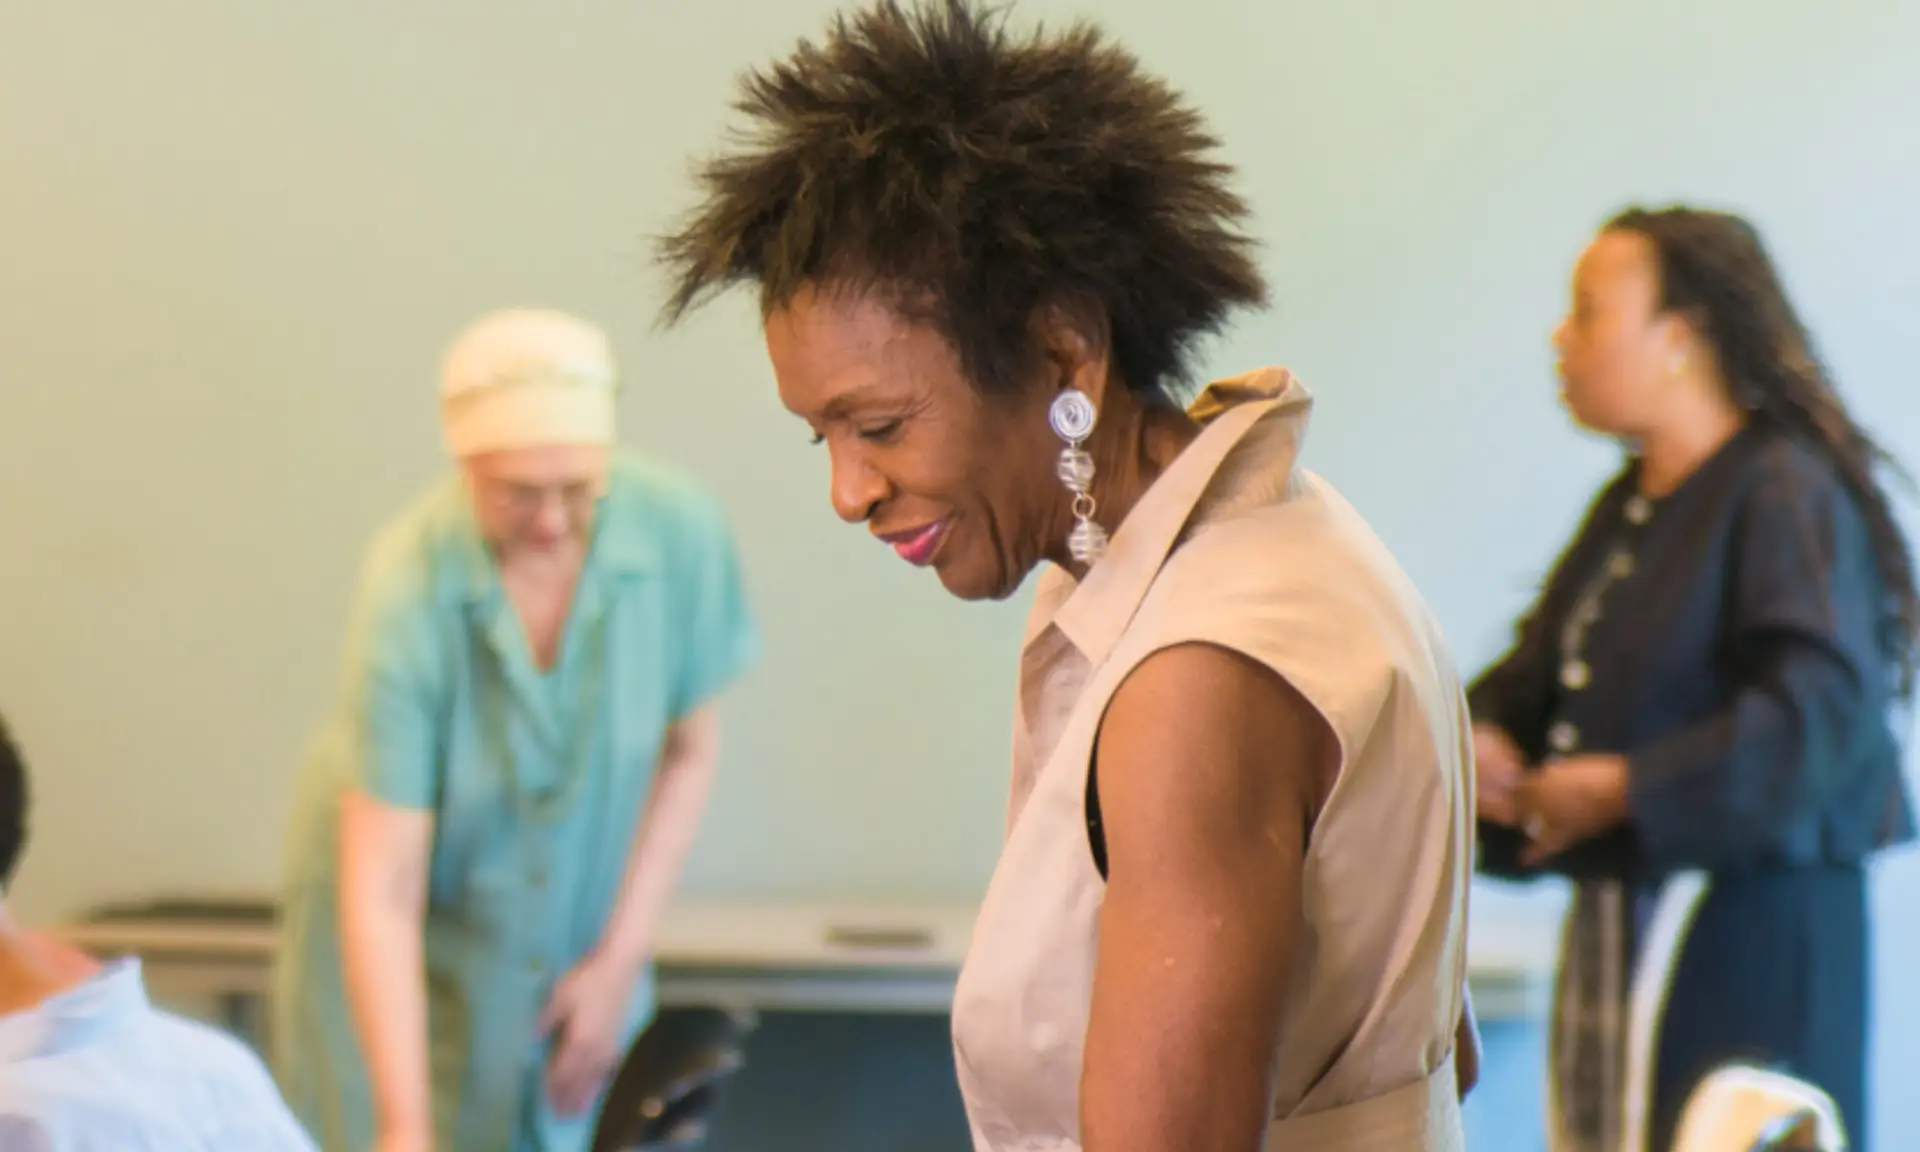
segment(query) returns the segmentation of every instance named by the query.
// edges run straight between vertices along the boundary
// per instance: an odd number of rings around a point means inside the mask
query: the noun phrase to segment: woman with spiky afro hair
[[[975,1143],[980,1150],[1458,1149],[1458,1098],[1475,1054],[1463,980],[1472,819],[1466,699],[1436,626],[1410,583],[1351,507],[1297,462],[1311,401],[1289,372],[1265,368],[1214,384],[1183,408],[1197,342],[1266,295],[1240,201],[1197,113],[1091,25],[1021,34],[963,0],[929,0],[916,9],[889,2],[834,22],[825,38],[746,76],[738,103],[750,130],[699,170],[704,199],[663,242],[671,321],[730,284],[757,284],[780,398],[827,450],[832,506],[965,599],[1006,598],[1044,563],[1021,663],[1010,827],[955,998],[956,1051]]]

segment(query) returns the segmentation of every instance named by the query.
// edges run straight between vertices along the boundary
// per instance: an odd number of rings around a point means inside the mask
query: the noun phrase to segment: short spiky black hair
[[[10,885],[24,846],[26,836],[28,792],[24,762],[8,731],[4,718],[0,718],[0,888]]]
[[[802,42],[790,57],[745,75],[735,106],[751,123],[736,150],[709,160],[697,170],[706,200],[662,243],[660,255],[676,281],[662,318],[671,324],[708,296],[741,280],[759,284],[763,309],[777,309],[808,283],[875,290],[944,333],[976,387],[1001,393],[1016,389],[1031,361],[1033,314],[1044,306],[1098,310],[1120,381],[1138,392],[1163,392],[1190,380],[1193,345],[1222,326],[1234,308],[1264,304],[1267,291],[1245,231],[1246,204],[1228,185],[1231,169],[1211,156],[1218,143],[1180,96],[1089,23],[1013,38],[998,13],[964,0],[924,0],[914,11],[887,0],[835,21],[824,43]]]

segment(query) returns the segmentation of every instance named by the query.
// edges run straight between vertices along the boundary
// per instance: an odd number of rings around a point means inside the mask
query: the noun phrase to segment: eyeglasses
[[[517,518],[532,518],[542,514],[551,502],[557,501],[562,510],[573,517],[588,514],[603,493],[603,484],[593,480],[582,480],[550,485],[538,485],[509,481],[488,480],[482,484],[482,499],[496,508]]]

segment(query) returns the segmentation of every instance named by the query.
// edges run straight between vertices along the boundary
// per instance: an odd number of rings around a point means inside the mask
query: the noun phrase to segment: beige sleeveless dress
[[[1472,736],[1462,687],[1438,629],[1411,583],[1355,511],[1321,480],[1296,466],[1311,399],[1289,373],[1273,368],[1213,385],[1192,409],[1204,429],[1134,508],[1083,585],[1056,568],[1042,577],[1021,656],[1007,842],[983,903],[956,994],[953,1022],[959,1076],[977,1152],[1068,1152],[1079,1149],[1079,1086],[1103,891],[1085,829],[1085,786],[1098,720],[1124,676],[1152,651],[1187,640],[1230,647],[1273,668],[1323,713],[1340,741],[1339,775],[1311,836],[1304,873],[1304,918],[1278,1051],[1274,1120],[1264,1148],[1324,1152],[1457,1152],[1464,1147],[1453,1067],[1453,1045],[1465,1002],[1467,906],[1472,862]]]

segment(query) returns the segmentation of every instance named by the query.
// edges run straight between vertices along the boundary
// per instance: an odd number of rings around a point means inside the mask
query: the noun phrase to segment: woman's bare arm
[[[1143,661],[1114,695],[1099,738],[1097,778],[1109,867],[1082,1081],[1082,1137],[1086,1152],[1257,1152],[1270,1121],[1273,1065],[1300,916],[1307,831],[1338,761],[1332,734],[1316,711],[1276,674],[1240,655],[1209,645],[1191,644],[1167,649]]]
[[[355,789],[342,797],[340,828],[339,928],[348,1001],[367,1065],[382,1148],[431,1149],[433,1130],[428,1059],[423,930],[429,857],[435,821],[430,811],[389,805]]]
[[[627,968],[636,971],[650,958],[661,919],[671,899],[706,810],[718,761],[720,730],[717,705],[708,704],[670,726],[653,782],[640,816],[619,896],[599,947]]]

